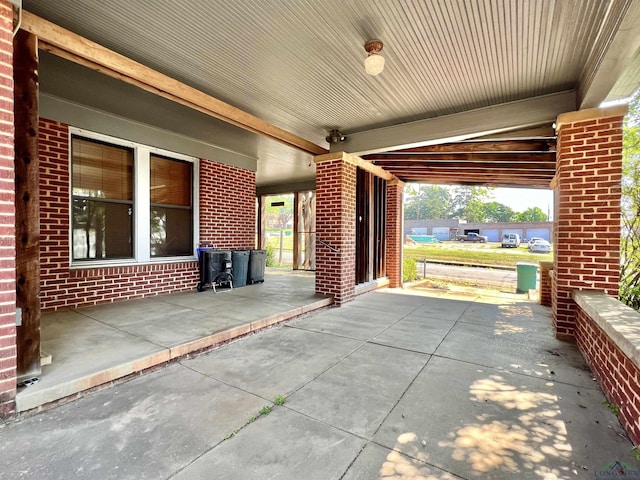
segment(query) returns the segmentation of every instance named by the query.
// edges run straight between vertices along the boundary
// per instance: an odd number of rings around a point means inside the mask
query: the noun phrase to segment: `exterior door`
[[[372,281],[386,275],[385,240],[386,192],[386,181],[366,171],[359,168],[357,172],[356,185],[356,254],[355,281],[356,285]]]

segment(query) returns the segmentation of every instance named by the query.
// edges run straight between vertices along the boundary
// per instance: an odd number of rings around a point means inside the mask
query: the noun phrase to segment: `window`
[[[72,212],[73,246],[73,260],[133,258],[132,229],[133,207],[133,150],[78,138],[72,138],[72,157],[73,199]]]
[[[193,220],[192,211],[192,176],[193,164],[153,155],[151,155],[151,178],[150,187],[151,209],[150,220],[151,244],[150,248],[151,256],[162,256],[191,255],[193,246],[191,226]]]
[[[193,205],[197,184],[195,159],[124,141],[72,128],[71,148],[72,192],[71,233],[72,237],[71,257],[76,264],[88,262],[129,263],[194,255],[194,240],[197,236],[197,226],[193,223],[198,217]]]

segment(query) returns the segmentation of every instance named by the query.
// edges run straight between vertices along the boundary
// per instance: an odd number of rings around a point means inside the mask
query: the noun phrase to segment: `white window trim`
[[[172,263],[197,260],[197,249],[199,234],[199,159],[194,157],[82,129],[69,126],[69,149],[68,160],[69,182],[69,253],[70,268],[75,269],[83,269],[110,266],[130,266],[135,265]],[[134,218],[133,233],[134,239],[133,252],[134,258],[130,259],[73,261],[73,192],[71,139],[75,136],[85,138],[119,146],[134,149]],[[150,194],[150,154],[155,154],[172,159],[185,161],[193,164],[193,198],[192,203],[193,221],[192,225],[194,244],[191,256],[162,257],[154,258],[150,256]]]

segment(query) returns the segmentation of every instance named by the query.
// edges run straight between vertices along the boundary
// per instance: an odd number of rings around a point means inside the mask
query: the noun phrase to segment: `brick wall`
[[[336,304],[341,304],[353,299],[355,292],[355,247],[356,227],[355,222],[356,200],[356,166],[341,159],[317,162],[316,174],[316,293],[332,295]],[[324,242],[339,250],[334,252],[319,242]]]
[[[64,288],[83,288],[76,285],[70,285],[65,280],[69,275],[69,219],[70,185],[68,153],[69,149],[69,133],[68,126],[40,118],[39,127],[40,199],[40,226],[41,230],[40,249],[41,275],[41,308],[49,310],[66,306],[69,299],[57,298],[67,295]]]
[[[256,207],[255,172],[207,160],[201,160],[200,167],[200,241],[214,244],[217,248],[230,249],[250,249],[255,248],[256,240]]]
[[[402,233],[403,217],[403,197],[404,183],[399,181],[387,182],[387,195],[385,240],[386,252],[386,272],[389,279],[389,286],[393,288],[402,287],[402,257],[403,237]]]
[[[43,311],[106,303],[194,289],[199,279],[198,266],[196,261],[186,261],[123,266],[70,269],[69,238],[69,202],[70,188],[69,165],[69,134],[67,125],[41,118],[40,122],[41,234],[41,303]],[[202,160],[200,172],[200,242],[213,242],[218,248],[239,249],[253,248],[255,239],[255,173],[208,160]]]
[[[14,166],[13,71],[13,45],[12,40],[13,14],[11,5],[4,0],[0,0],[0,119],[0,189],[0,263],[2,267],[0,271],[0,417],[15,412],[16,376],[16,360],[15,249]]]
[[[596,377],[606,396],[611,403],[620,407],[619,419],[635,445],[640,444],[640,370],[611,340],[598,325],[593,322],[582,308],[576,306],[577,316],[576,322],[575,335],[578,346]]]
[[[589,289],[603,291],[614,296],[618,294],[620,251],[620,188],[622,172],[622,124],[625,108],[615,107],[611,109],[596,109],[564,114],[558,117],[557,192],[558,205],[554,232],[555,254],[555,286],[553,312],[553,325],[559,338],[570,338],[574,336],[575,318],[575,305],[571,297],[572,290]]]

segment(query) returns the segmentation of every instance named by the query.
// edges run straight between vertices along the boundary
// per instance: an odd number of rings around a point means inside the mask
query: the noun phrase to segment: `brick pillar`
[[[557,119],[558,145],[556,183],[557,212],[554,228],[555,249],[552,316],[557,338],[573,339],[576,319],[575,305],[571,296],[573,290],[597,290],[616,296],[618,292],[620,253],[620,211],[622,164],[622,128],[626,107],[613,107],[604,109],[592,109],[562,114]]]
[[[389,279],[389,286],[393,288],[401,287],[403,277],[402,266],[403,232],[403,197],[404,183],[398,180],[387,181],[386,216],[385,241],[386,251],[386,274]]]
[[[540,269],[540,303],[541,305],[550,307],[552,304],[552,282],[551,273],[553,269],[553,261],[539,261]]]
[[[355,219],[356,213],[356,166],[342,158],[331,155],[326,159],[316,160],[316,293],[333,296],[336,304],[341,304],[352,300],[355,294],[355,248],[356,226]]]
[[[13,42],[12,38],[13,16],[12,6],[6,0],[0,0],[0,86],[0,119],[0,173],[0,196],[3,200],[0,204],[0,262],[2,266],[0,272],[0,416],[6,417],[15,411],[16,380],[16,320],[15,245],[14,168],[13,67]]]

